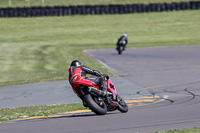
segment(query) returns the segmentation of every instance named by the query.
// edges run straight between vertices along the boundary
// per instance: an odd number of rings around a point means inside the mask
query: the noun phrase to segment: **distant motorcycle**
[[[118,40],[116,45],[117,45],[116,51],[117,49],[119,56],[121,54],[124,49],[125,51],[125,48],[128,42],[127,34],[126,33],[122,35]]]
[[[95,86],[90,86],[80,85],[80,87],[73,90],[75,91],[75,92],[83,97],[83,101],[85,105],[91,109],[92,111],[98,115],[103,115],[107,113],[107,111],[112,111],[117,110],[117,109],[123,113],[129,112],[128,111],[128,107],[124,100],[118,95],[116,89],[114,85],[108,76],[105,78],[104,76],[105,83],[107,86],[107,92],[102,91],[97,85]]]

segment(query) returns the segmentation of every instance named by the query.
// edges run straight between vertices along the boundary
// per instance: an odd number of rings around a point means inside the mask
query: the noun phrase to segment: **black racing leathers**
[[[117,44],[117,47],[121,45],[125,46],[124,47],[124,50],[128,42],[128,40],[127,36],[123,36],[125,35],[121,36],[118,40],[116,46]]]
[[[86,76],[87,74],[91,74],[97,76],[102,76],[102,72],[101,74],[98,70],[93,70],[88,67],[84,66],[80,66],[78,67],[72,66],[72,73],[69,72],[69,75],[72,75],[73,74],[75,69],[77,68],[81,68],[81,72],[80,75],[82,76]]]

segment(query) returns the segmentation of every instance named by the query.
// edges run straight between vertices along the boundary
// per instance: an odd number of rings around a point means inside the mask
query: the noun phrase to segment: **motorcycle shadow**
[[[67,117],[86,117],[99,116],[106,116],[114,114],[117,114],[117,112],[108,112],[110,113],[106,113],[105,115],[96,115],[95,113],[87,114],[81,114],[69,116]]]
[[[104,115],[96,115],[96,114],[92,112],[86,113],[82,113],[69,115],[57,116],[51,117],[52,119],[59,118],[72,118],[81,117],[79,118],[84,117],[88,117],[101,116],[106,116],[115,114],[119,114],[121,112],[116,112],[118,111],[114,112],[109,112]]]

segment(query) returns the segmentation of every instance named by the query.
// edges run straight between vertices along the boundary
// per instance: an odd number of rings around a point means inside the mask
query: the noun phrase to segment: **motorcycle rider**
[[[75,93],[80,97],[83,102],[84,106],[87,106],[84,103],[83,99],[79,93],[75,91],[75,88],[77,88],[81,85],[91,86],[96,85],[100,86],[100,87],[104,92],[105,96],[107,91],[107,86],[105,85],[105,81],[103,79],[109,78],[107,74],[103,74],[100,72],[99,71],[90,69],[90,68],[83,65],[82,64],[79,60],[74,60],[73,62],[72,60],[69,70],[69,81]],[[88,77],[85,75],[90,74],[96,76],[94,77]]]
[[[125,50],[125,48],[128,42],[127,34],[125,32],[118,40],[116,46],[117,44],[117,47],[121,45],[123,45],[123,50]],[[117,48],[116,47],[116,49],[117,49]]]

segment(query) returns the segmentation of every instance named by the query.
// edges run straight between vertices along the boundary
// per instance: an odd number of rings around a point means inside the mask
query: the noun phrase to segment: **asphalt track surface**
[[[26,106],[43,105],[44,105],[67,104],[81,102],[81,100],[76,96],[71,87],[68,81],[69,80],[64,80],[60,81],[46,82],[30,84],[18,85],[2,87],[0,89],[0,108],[5,108],[22,107]],[[109,77],[113,80],[112,81],[116,87],[118,92],[122,98],[128,99],[140,97],[145,95],[146,96],[152,96],[152,94],[148,92],[150,91],[145,91],[144,90],[143,95],[141,95],[137,93],[145,89],[144,88],[133,83],[122,77]]]
[[[104,50],[91,50],[85,51],[86,53],[111,69],[122,77],[140,86],[154,94],[161,96],[163,99],[158,102],[142,106],[137,106],[130,108],[128,113],[121,113],[117,111],[108,113],[107,115],[101,116],[97,116],[92,113],[82,113],[71,116],[47,119],[41,119],[9,124],[0,124],[0,132],[3,133],[66,133],[95,133],[93,132],[102,133],[122,133],[148,132],[187,128],[200,127],[200,51],[200,45],[195,45],[193,46],[158,47],[148,48],[130,48],[123,52],[122,55],[118,55],[116,51],[112,49]],[[143,91],[141,90],[140,94],[142,95]]]

